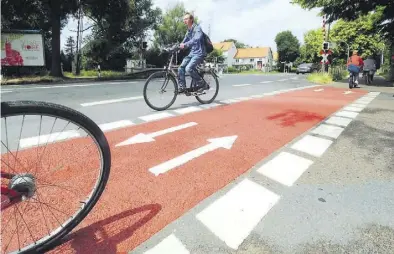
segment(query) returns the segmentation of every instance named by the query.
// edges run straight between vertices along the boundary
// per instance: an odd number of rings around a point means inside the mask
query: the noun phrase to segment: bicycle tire
[[[172,74],[170,72],[166,71],[159,71],[150,75],[145,83],[143,91],[143,94],[145,102],[149,107],[157,111],[162,111],[167,109],[172,106],[176,99],[178,94],[178,86],[176,80]],[[161,74],[165,74],[173,82],[175,89],[174,96],[170,103],[163,107],[157,107],[150,103],[147,97],[146,91],[149,83],[152,79],[160,75]]]
[[[109,177],[111,165],[111,151],[107,140],[103,132],[97,124],[85,115],[75,110],[62,105],[47,102],[26,100],[24,101],[13,101],[1,102],[1,118],[6,117],[23,114],[26,115],[37,114],[49,116],[54,116],[71,122],[78,125],[91,135],[98,146],[100,150],[103,161],[103,167],[97,187],[90,199],[77,215],[77,216],[56,233],[50,236],[44,236],[43,238],[49,237],[43,242],[16,253],[43,253],[56,247],[64,237],[78,225],[90,212],[96,204],[103,192],[107,183]]]
[[[217,88],[215,94],[210,100],[206,101],[202,100],[199,96],[195,96],[195,97],[197,100],[198,101],[202,104],[209,104],[213,102],[216,98],[218,94],[219,90],[219,82],[217,77],[213,71],[212,70],[208,72],[210,73],[208,74],[212,75],[215,81],[215,82]]]

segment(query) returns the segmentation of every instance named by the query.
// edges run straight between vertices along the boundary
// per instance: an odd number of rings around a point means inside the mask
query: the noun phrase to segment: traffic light
[[[323,42],[323,48],[324,50],[328,50],[329,48],[329,42]]]
[[[147,48],[147,42],[144,41],[142,44],[142,48],[145,49]]]

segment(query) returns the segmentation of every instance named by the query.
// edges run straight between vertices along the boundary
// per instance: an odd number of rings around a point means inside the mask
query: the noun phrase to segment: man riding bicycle
[[[184,58],[181,64],[178,69],[178,78],[180,86],[179,91],[181,93],[186,91],[186,87],[185,72],[188,72],[192,78],[197,82],[197,88],[204,88],[205,83],[202,78],[198,74],[196,68],[198,64],[202,63],[206,55],[206,49],[204,43],[204,38],[202,28],[198,24],[194,23],[194,17],[190,13],[186,13],[183,19],[184,23],[187,25],[188,29],[184,38],[180,46],[181,49],[187,48],[191,48],[189,55]]]
[[[360,87],[358,86],[359,80],[359,74],[361,69],[364,64],[363,59],[359,56],[358,55],[358,51],[354,49],[353,54],[351,57],[350,56],[347,62],[348,71],[352,73],[356,78],[355,84],[356,82],[356,87]]]

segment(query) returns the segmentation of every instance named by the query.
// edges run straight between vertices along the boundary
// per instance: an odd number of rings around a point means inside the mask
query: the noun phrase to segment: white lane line
[[[276,81],[279,81],[277,82],[287,81],[289,79],[281,79]]]
[[[250,86],[253,84],[236,84],[238,85],[233,85],[233,87],[241,87]]]
[[[100,127],[102,131],[106,131],[119,128],[135,125],[134,124],[132,121],[128,120],[119,120],[121,121],[117,121],[108,123],[100,124],[99,127]]]
[[[139,117],[139,119],[140,119],[147,122],[150,121],[157,120],[169,117],[174,116],[174,115],[167,112],[159,112],[161,113],[156,113],[144,116]]]
[[[343,110],[338,112],[334,115],[338,116],[350,118],[356,118],[359,113],[355,112],[345,111]]]
[[[297,78],[299,77],[294,77],[289,79],[295,80],[299,79]]]
[[[143,253],[148,254],[162,254],[166,253],[177,254],[188,254],[190,253],[178,238],[173,234],[171,234],[164,239],[158,244],[152,248]]]
[[[335,116],[333,116],[331,117],[324,122],[335,125],[337,125],[341,126],[346,127],[351,123],[352,119],[341,117]]]
[[[122,83],[128,84],[132,84],[137,83],[139,82],[131,81],[131,82],[127,82],[109,83],[103,83],[95,84],[89,83],[87,84],[65,85],[41,86],[32,86],[36,84],[34,84],[28,85],[33,87],[24,87],[18,86],[18,87],[22,87],[17,89],[19,90],[34,89],[44,89],[61,88],[80,87],[99,86],[111,84],[124,84]],[[16,86],[12,86],[15,87],[16,87]]]
[[[367,94],[372,95],[373,95],[377,96],[381,93],[379,92],[370,92]]]
[[[276,194],[272,192],[260,185],[247,179],[245,179],[234,187],[223,196],[216,200],[195,217],[200,221],[212,232],[223,241],[231,248],[238,249],[239,245],[245,240],[254,228],[260,221],[278,201],[280,197]]]
[[[183,108],[175,110],[173,111],[179,114],[185,114],[198,111],[202,110],[202,108],[194,106],[190,106],[190,107]]]
[[[67,131],[59,133],[54,133],[38,136],[36,136],[28,138],[24,138],[20,140],[20,147],[25,148],[27,147],[38,146],[42,144],[50,143],[68,139],[78,137],[82,136],[81,135],[78,131],[74,130],[69,130],[71,131]]]
[[[360,112],[364,109],[359,107],[354,107],[350,105],[350,106],[345,107],[343,110],[349,111]]]
[[[253,95],[250,97],[257,98],[262,98],[266,96],[263,94],[259,95]]]
[[[354,103],[354,104],[349,105],[352,107],[355,107],[364,109],[367,105]]]
[[[235,100],[240,101],[244,101],[252,99],[249,97],[238,97],[240,98],[235,98]]]
[[[282,152],[265,164],[258,169],[257,168],[257,172],[267,177],[284,185],[288,186],[292,186],[297,180],[313,163],[313,161],[304,158],[287,152]]]
[[[320,92],[325,90],[323,89],[318,89],[314,90],[316,92]]]
[[[301,139],[291,146],[292,149],[300,151],[311,155],[317,157],[321,157],[323,154],[329,147],[333,142],[333,141],[309,135],[306,135]]]
[[[199,106],[202,108],[207,109],[219,106],[222,104],[215,103],[211,103],[209,104],[204,104]]]
[[[226,100],[220,101],[221,103],[230,104],[238,102],[237,100],[232,99],[228,99]]]
[[[311,131],[311,133],[316,134],[323,136],[325,136],[336,139],[337,138],[340,136],[344,129],[344,128],[341,127],[324,124],[322,124],[318,126],[318,127]]]
[[[108,100],[99,101],[86,103],[82,103],[81,106],[85,107],[90,106],[106,104],[122,102],[127,101],[143,99],[143,96],[134,96],[136,97],[131,97],[123,98]]]
[[[272,83],[274,81],[261,81],[263,82],[259,82],[262,84]]]
[[[0,91],[1,95],[3,93],[9,93],[14,91],[11,90],[2,90]]]

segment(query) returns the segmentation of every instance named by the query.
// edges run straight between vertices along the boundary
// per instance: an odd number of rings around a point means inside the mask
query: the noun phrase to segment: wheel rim
[[[22,191],[20,187],[28,183],[36,189],[32,195],[19,203],[2,209],[2,253],[8,253],[14,251],[18,253],[39,246],[68,227],[88,206],[97,190],[103,175],[103,154],[95,137],[84,128],[74,122],[52,114],[30,114],[23,114],[3,115],[1,119],[4,131],[2,136],[1,173],[16,174],[16,179],[2,179],[2,187],[6,186],[15,190]],[[35,138],[25,139],[34,133],[31,127],[35,125],[39,126]],[[88,180],[92,173],[98,176],[96,180]],[[24,133],[23,128],[27,122],[28,131]],[[34,177],[34,184],[31,177],[26,177],[26,172]],[[22,123],[21,128],[15,128],[16,123]],[[95,145],[91,151],[82,149],[91,147]],[[43,127],[47,122],[51,126],[47,128]],[[42,161],[49,157],[47,164]],[[9,120],[16,116],[17,120]],[[11,123],[13,131],[9,131]],[[93,142],[88,141],[89,136]],[[53,116],[54,120],[48,119]]]

